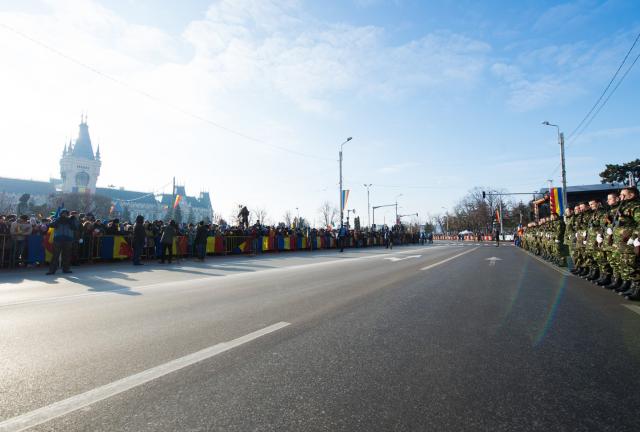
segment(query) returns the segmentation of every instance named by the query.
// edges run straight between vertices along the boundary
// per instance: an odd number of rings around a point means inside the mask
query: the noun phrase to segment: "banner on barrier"
[[[132,249],[125,237],[121,236],[114,236],[113,255],[113,259],[128,259],[133,256]]]

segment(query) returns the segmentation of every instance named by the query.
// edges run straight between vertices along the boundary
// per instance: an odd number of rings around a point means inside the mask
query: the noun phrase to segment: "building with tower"
[[[71,193],[75,192],[95,194],[97,180],[100,173],[101,164],[99,146],[95,154],[94,153],[85,116],[83,116],[80,123],[78,137],[74,144],[71,140],[64,148],[60,162],[60,176],[61,181],[60,190],[65,193]]]
[[[198,197],[188,196],[184,185],[176,187],[172,194],[156,194],[152,192],[131,191],[124,188],[106,187],[98,187],[97,185],[102,165],[99,145],[94,152],[86,116],[82,115],[77,140],[65,143],[60,162],[60,179],[50,179],[49,182],[6,178],[0,177],[0,213],[15,212],[20,198],[29,195],[29,204],[39,206],[53,201],[57,195],[65,193],[78,193],[101,196],[112,200],[113,214],[97,216],[104,218],[108,217],[133,218],[139,214],[150,220],[165,219],[167,215],[180,214],[182,222],[211,221],[213,216],[212,204],[208,192],[201,192]],[[176,195],[180,195],[179,211],[172,210]]]

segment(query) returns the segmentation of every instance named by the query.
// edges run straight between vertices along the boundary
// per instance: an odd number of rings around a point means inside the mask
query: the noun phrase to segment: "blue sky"
[[[544,119],[560,125],[567,135],[575,128],[604,88],[640,30],[640,5],[637,1],[507,2],[368,0],[341,1],[199,0],[187,2],[151,1],[30,0],[22,2],[0,2],[0,22],[22,34],[0,27],[0,55],[11,67],[0,70],[0,93],[4,95],[0,133],[3,142],[15,142],[36,154],[25,171],[23,152],[11,152],[3,160],[2,175],[42,179],[58,175],[58,158],[64,141],[75,132],[81,111],[88,111],[91,137],[102,145],[103,165],[99,185],[113,184],[144,191],[163,189],[174,174],[193,194],[204,188],[212,193],[215,211],[227,217],[237,203],[266,208],[272,221],[278,221],[287,209],[318,221],[318,208],[324,200],[337,201],[337,147],[348,135],[355,138],[345,146],[344,186],[352,190],[348,207],[366,215],[366,193],[362,183],[372,183],[372,204],[385,204],[401,193],[401,213],[420,213],[420,219],[442,212],[474,186],[490,186],[524,193],[545,186],[550,177],[560,185],[559,152],[554,129],[539,125]],[[596,183],[605,164],[632,160],[640,154],[639,92],[640,65],[635,67],[586,131],[567,145],[567,175],[569,184]],[[24,34],[104,74],[97,74],[25,38]],[[393,211],[376,214],[390,222]],[[629,58],[640,55],[639,45]]]

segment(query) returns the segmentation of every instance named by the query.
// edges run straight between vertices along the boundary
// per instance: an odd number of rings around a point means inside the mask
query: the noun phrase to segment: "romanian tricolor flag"
[[[206,253],[225,253],[225,248],[223,238],[218,236],[209,236],[207,238]]]
[[[188,240],[186,236],[179,236],[175,237],[172,245],[172,253],[176,256],[182,256],[187,255],[188,251]]]
[[[262,239],[262,251],[271,251],[275,250],[275,241],[274,243],[275,238],[271,236],[263,236]]]
[[[244,241],[237,246],[237,247],[233,249],[233,253],[242,253],[249,252],[251,249],[251,239]]]
[[[551,213],[554,213],[560,216],[564,215],[564,208],[563,195],[562,188],[550,188],[550,203]]]
[[[124,236],[116,235],[118,236],[114,236],[113,243],[113,259],[126,259],[131,258],[133,254],[131,247]]]
[[[178,194],[175,199],[173,206],[173,209],[177,208],[180,203],[182,199],[182,196]]]
[[[342,190],[342,208],[345,209],[346,209],[348,199],[350,190]]]
[[[47,232],[43,237],[42,243],[45,253],[45,262],[50,264],[53,254],[53,240],[54,228],[49,228]]]

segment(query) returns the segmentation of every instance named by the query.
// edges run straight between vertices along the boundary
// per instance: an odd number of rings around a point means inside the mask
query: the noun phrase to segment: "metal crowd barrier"
[[[72,250],[72,261],[76,264],[112,260],[113,256],[103,256],[108,247],[105,243],[115,244],[116,237],[123,237],[132,253],[132,235],[95,235],[86,234],[81,237],[82,242],[75,241]],[[262,252],[262,236],[221,236],[222,244],[213,252],[209,251],[206,255],[254,254],[258,251]],[[0,235],[0,269],[12,268],[16,266],[14,244],[11,235]],[[349,239],[346,247],[359,248],[385,245],[381,236],[358,235]],[[31,241],[27,243],[33,247],[36,243],[40,249],[36,251],[26,251],[29,264],[45,264],[44,256],[46,256],[44,245],[45,235],[38,235],[41,241]],[[141,258],[147,260],[159,258],[159,237],[147,237]],[[175,257],[190,257],[195,256],[195,246],[184,239],[188,236],[178,236]],[[312,237],[307,239],[305,248],[292,247],[292,250],[312,250],[321,248],[313,245]],[[416,243],[419,241],[408,236],[403,238],[395,238],[393,243],[400,244]],[[325,249],[337,247],[337,242],[331,247],[329,240],[330,236],[327,235]],[[268,252],[281,252],[280,248],[276,247]]]

